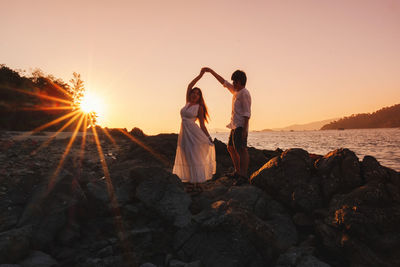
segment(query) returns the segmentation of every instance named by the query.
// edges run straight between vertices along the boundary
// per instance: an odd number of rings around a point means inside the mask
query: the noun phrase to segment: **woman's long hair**
[[[195,88],[191,89],[190,94],[191,95],[194,90],[198,90],[199,92],[200,98],[199,96],[198,104],[203,107],[204,112],[203,116],[204,114],[204,119],[207,124],[209,120],[209,116],[207,107],[205,103],[201,89],[197,87],[193,87]]]

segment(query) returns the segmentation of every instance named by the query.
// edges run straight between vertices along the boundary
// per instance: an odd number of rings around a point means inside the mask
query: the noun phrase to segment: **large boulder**
[[[382,166],[374,157],[370,156],[365,156],[361,163],[361,167],[362,175],[364,179],[365,183],[370,183],[368,184],[377,183],[390,183],[396,186],[400,191],[400,177],[399,173],[389,168]]]
[[[177,232],[175,236],[174,247],[178,254],[184,261],[195,260],[200,260],[204,266],[264,266],[272,263],[278,254],[277,240],[273,230],[270,225],[253,214],[241,208],[230,206],[230,204],[222,200],[214,203],[211,208],[200,213],[195,216],[195,223]]]
[[[252,175],[250,183],[264,190],[272,196],[286,205],[299,211],[312,212],[313,210],[322,206],[322,198],[320,190],[319,181],[313,174],[313,162],[306,150],[298,149],[289,149],[282,153],[279,157],[275,157],[265,164],[265,165]]]
[[[75,179],[73,175],[63,169],[62,173],[49,182],[44,182],[36,187],[29,201],[26,206],[18,223],[18,226],[33,225],[32,246],[38,249],[45,249],[49,247],[56,238],[58,234],[74,220],[71,216],[70,210],[80,205],[85,199],[85,195],[82,189]]]
[[[152,167],[139,167],[131,170],[131,178],[135,184],[135,196],[149,208],[157,212],[160,216],[178,227],[183,227],[189,224],[191,219],[191,215],[189,208],[191,201],[190,196],[185,193],[183,185],[180,179],[175,175],[161,168]]]
[[[228,191],[222,198],[229,203],[230,207],[235,208],[242,209],[255,215],[259,218],[268,223],[274,233],[276,241],[276,245],[279,251],[284,251],[298,242],[298,236],[296,228],[288,212],[284,208],[284,207],[260,189],[254,186],[248,185],[247,186],[235,187],[231,187]]]
[[[29,251],[32,233],[32,226],[26,226],[24,227],[18,228],[7,231],[0,234],[0,263],[15,263],[19,260],[25,257],[29,254]]]
[[[321,178],[322,192],[325,200],[329,201],[333,195],[341,193],[347,193],[362,184],[362,181],[360,173],[360,166],[358,158],[355,153],[347,149],[338,149],[327,154],[322,158],[316,161],[315,164],[317,171],[317,175]]]
[[[290,216],[282,206],[260,189],[251,185],[227,187],[225,179],[219,179],[215,181],[207,182],[204,186],[204,192],[197,196],[193,196],[193,201],[199,209],[193,217],[194,222],[186,227],[178,231],[175,235],[174,248],[183,260],[200,260],[204,266],[263,266],[274,261],[279,253],[285,251],[298,242],[298,234]]]
[[[327,223],[343,231],[346,235],[344,241],[347,247],[353,254],[357,252],[360,247],[365,247],[372,251],[369,255],[375,255],[384,262],[387,260],[400,265],[400,257],[396,252],[400,246],[400,234],[398,226],[400,223],[400,192],[393,184],[389,183],[385,184],[381,183],[378,184],[372,183],[358,188],[347,194],[341,195],[337,195],[332,199],[329,209],[329,216],[325,219]],[[360,256],[358,260],[365,258]]]
[[[138,139],[133,137],[131,144],[129,148],[122,156],[122,160],[138,160],[138,164],[143,164],[147,166],[153,165],[159,167],[172,167],[174,162],[176,152],[177,140],[178,135],[174,134],[161,134],[154,136],[149,136]]]
[[[292,247],[284,253],[280,255],[277,261],[276,267],[310,267],[308,266],[317,267],[330,267],[330,265],[322,261],[315,257],[314,253],[316,248],[310,247]]]
[[[58,262],[53,258],[49,255],[40,251],[32,251],[28,257],[19,263],[22,267],[51,267],[58,266]]]

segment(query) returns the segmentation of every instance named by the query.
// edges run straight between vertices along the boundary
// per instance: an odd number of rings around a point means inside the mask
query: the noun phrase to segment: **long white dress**
[[[199,104],[191,105],[188,102],[180,111],[182,119],[181,127],[178,139],[175,161],[173,169],[173,173],[177,175],[183,182],[200,183],[210,179],[211,179],[216,170],[215,152],[215,148],[206,135],[196,123],[196,119],[198,112]]]

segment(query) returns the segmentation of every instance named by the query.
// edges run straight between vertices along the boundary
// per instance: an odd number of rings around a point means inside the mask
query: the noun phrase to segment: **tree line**
[[[339,119],[323,126],[320,130],[343,129],[352,129],[375,128],[391,128],[400,127],[400,103],[392,106],[383,108],[379,110],[372,113],[353,114],[353,115]]]
[[[85,90],[83,82],[79,74],[74,73],[70,85],[62,80],[50,75],[46,75],[39,69],[35,69],[30,75],[25,75],[25,71],[11,69],[4,64],[0,64],[0,130],[23,131],[29,131],[63,116],[77,109],[79,105],[79,100],[83,97]],[[68,120],[68,119],[46,128],[46,131],[55,131],[61,128]],[[78,119],[63,130],[68,131],[75,130]]]

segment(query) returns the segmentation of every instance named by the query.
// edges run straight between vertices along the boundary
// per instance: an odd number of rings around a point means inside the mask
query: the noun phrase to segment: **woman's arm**
[[[202,71],[209,72],[225,87],[226,87],[233,95],[235,91],[233,85],[227,82],[226,81],[225,79],[213,70],[212,69],[207,67],[203,67],[202,70]]]
[[[195,84],[198,82],[205,72],[206,71],[201,70],[201,71],[198,76],[193,79],[189,84],[187,88],[186,98],[186,102],[189,102],[189,99],[190,93]]]
[[[204,108],[201,106],[199,106],[198,114],[199,124],[200,122],[200,127],[205,134],[209,139],[212,144],[212,139],[210,135],[211,134],[209,134],[204,122],[205,122],[204,113]]]

